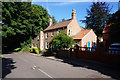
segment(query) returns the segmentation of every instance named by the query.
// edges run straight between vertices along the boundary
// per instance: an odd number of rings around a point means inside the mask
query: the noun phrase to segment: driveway
[[[48,59],[44,57],[40,56],[35,56],[28,53],[14,53],[12,54],[4,54],[2,59],[3,65],[2,65],[3,67],[2,72],[3,70],[2,77],[5,78],[49,78],[53,79],[60,78],[107,78],[120,79],[119,76],[120,73],[119,70],[111,67],[107,67],[101,66],[94,64],[90,65],[94,67],[89,67],[90,63],[86,63],[82,61],[78,64],[82,64],[80,65],[76,65],[68,62],[70,62],[69,60],[63,61],[59,61]],[[86,66],[83,66],[84,65]]]

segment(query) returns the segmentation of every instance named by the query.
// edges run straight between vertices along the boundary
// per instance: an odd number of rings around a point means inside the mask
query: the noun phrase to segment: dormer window
[[[48,33],[46,33],[46,38],[48,38]]]

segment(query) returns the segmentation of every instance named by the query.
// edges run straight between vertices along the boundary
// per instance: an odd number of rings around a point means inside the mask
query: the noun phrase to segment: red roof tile
[[[66,20],[52,25],[47,27],[44,31],[52,30],[55,29],[64,27],[68,25],[72,20],[71,18],[70,20]]]
[[[91,29],[87,30],[83,30],[74,37],[72,38],[75,39],[82,39],[87,33],[91,31]]]

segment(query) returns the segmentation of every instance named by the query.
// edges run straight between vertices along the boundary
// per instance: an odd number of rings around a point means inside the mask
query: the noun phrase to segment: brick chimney
[[[52,24],[52,19],[50,17],[49,26],[53,25]]]
[[[76,19],[76,10],[74,8],[72,11],[72,19]]]

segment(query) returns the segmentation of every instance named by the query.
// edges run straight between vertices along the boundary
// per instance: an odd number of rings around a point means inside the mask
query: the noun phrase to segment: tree
[[[54,16],[51,17],[52,19],[53,24],[56,24],[57,22]]]
[[[109,4],[108,4],[105,2],[93,2],[93,3],[90,8],[91,9],[87,9],[87,13],[86,20],[82,20],[80,21],[85,22],[88,29],[93,29],[99,38],[100,35],[101,37],[102,35],[103,28],[107,22],[109,17],[109,13],[111,9],[109,8]]]
[[[62,20],[63,21],[65,21],[64,17]]]
[[[10,3],[5,2],[3,3],[2,4],[2,14],[5,14],[3,15],[2,16],[2,21],[4,24],[2,26],[2,41],[3,39],[2,46],[3,50],[9,50],[7,49],[13,50],[15,48],[20,48],[18,47],[22,48],[26,47],[26,45],[30,44],[33,39],[37,36],[40,31],[41,30],[45,29],[48,26],[49,22],[49,16],[47,10],[45,9],[41,6],[35,5],[31,5],[31,2],[8,2]]]
[[[74,41],[71,37],[67,36],[67,34],[66,33],[61,31],[58,35],[55,35],[49,44],[51,47],[51,44],[53,48],[56,49],[62,49],[71,47],[74,43]]]
[[[119,36],[120,32],[120,11],[119,9],[116,13],[112,14],[112,16],[109,20],[108,24],[112,24],[110,27],[110,35],[109,38],[110,36],[110,41],[113,42],[119,42],[120,44],[120,37],[119,39],[120,35]]]

